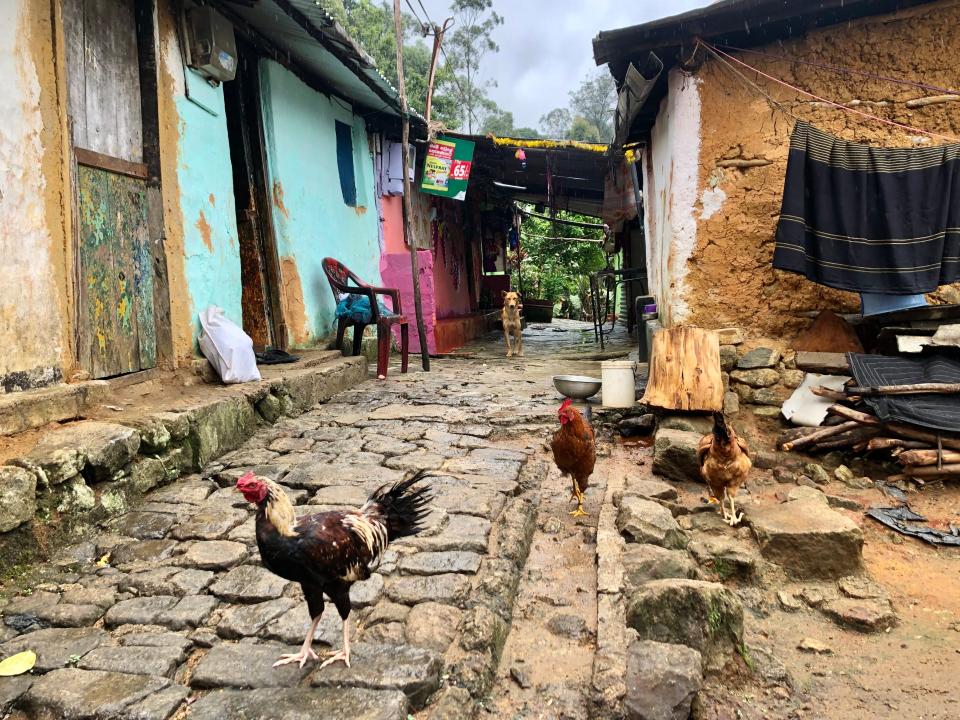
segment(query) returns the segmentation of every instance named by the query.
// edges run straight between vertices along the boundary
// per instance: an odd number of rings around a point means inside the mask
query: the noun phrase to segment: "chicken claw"
[[[725,491],[725,499],[729,499],[730,505],[730,512],[728,513],[725,504],[721,504],[724,521],[732,527],[735,527],[743,518],[743,512],[738,513],[735,507],[733,496],[728,495]]]
[[[570,499],[576,499],[578,503],[577,508],[568,514],[575,517],[587,516],[589,514],[583,510],[583,494],[578,488],[574,488],[574,496]]]
[[[300,652],[292,654],[283,654],[280,659],[273,664],[273,668],[288,664],[298,662],[300,668],[303,668],[308,659],[318,660],[319,656],[311,649],[301,649]]]
[[[320,666],[320,670],[338,661],[343,661],[346,667],[350,668],[350,660],[349,653],[342,650],[328,654],[329,656]]]

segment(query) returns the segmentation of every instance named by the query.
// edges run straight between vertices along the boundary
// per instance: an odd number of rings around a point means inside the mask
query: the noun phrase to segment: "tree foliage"
[[[489,96],[489,90],[497,84],[493,80],[483,78],[481,71],[481,62],[488,53],[499,52],[499,47],[493,38],[493,33],[505,20],[492,9],[493,0],[453,0],[450,7],[455,19],[454,32],[445,40],[446,52],[446,67],[451,73],[444,78],[443,90],[454,98],[461,111],[461,126],[471,133],[483,126],[486,116],[495,114],[500,110]]]
[[[539,123],[541,132],[545,138],[559,139],[566,138],[572,122],[570,112],[565,108],[555,108],[539,118]]]
[[[587,124],[596,128],[600,141],[610,143],[613,138],[613,110],[616,99],[616,90],[614,81],[608,72],[600,70],[583,79],[577,89],[570,92],[570,107],[574,115],[585,120]]]
[[[395,29],[392,5],[386,0],[323,0],[323,8],[340,23],[351,37],[372,57],[378,69],[395,87],[398,83],[397,74]],[[404,40],[404,71],[409,102],[412,107],[421,113],[425,111],[428,78],[432,49],[425,39],[419,22],[410,14],[404,13],[402,17]],[[456,99],[441,89],[449,79],[450,69],[438,64],[433,101],[433,117],[454,128],[459,126],[459,114]]]
[[[601,134],[597,127],[584,117],[578,115],[573,120],[568,135],[570,139],[586,142],[598,143],[601,142]]]
[[[589,286],[586,280],[588,275],[605,267],[606,262],[601,244],[573,242],[554,239],[558,237],[603,239],[602,230],[564,225],[533,217],[525,217],[521,227],[521,267],[518,275],[515,254],[512,259],[512,286],[520,288],[521,284],[526,297],[547,300],[577,309],[582,306],[586,309]],[[596,219],[573,213],[562,212],[557,216],[565,219],[584,222],[596,222]]]

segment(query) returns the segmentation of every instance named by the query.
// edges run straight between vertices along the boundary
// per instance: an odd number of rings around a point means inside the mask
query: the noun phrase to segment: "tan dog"
[[[503,295],[504,301],[501,316],[507,352],[505,356],[510,357],[515,354],[522,357],[523,349],[521,315],[522,305],[519,293],[504,291]],[[511,336],[514,340],[511,346]]]

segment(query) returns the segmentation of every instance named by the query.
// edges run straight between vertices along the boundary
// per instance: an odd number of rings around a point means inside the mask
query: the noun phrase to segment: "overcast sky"
[[[498,86],[492,89],[491,96],[502,108],[514,112],[515,127],[536,127],[540,117],[555,107],[568,105],[568,91],[576,88],[585,75],[596,70],[592,55],[592,40],[600,30],[609,30],[637,24],[709,4],[709,0],[674,0],[668,3],[651,0],[494,0],[494,10],[504,17],[504,24],[497,29],[495,39],[501,51],[483,58],[486,77],[496,80]],[[432,21],[440,23],[449,15],[449,0],[421,0]],[[416,0],[410,2],[422,14]]]

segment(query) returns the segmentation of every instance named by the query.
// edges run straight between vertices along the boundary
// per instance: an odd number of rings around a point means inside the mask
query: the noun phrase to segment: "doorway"
[[[238,37],[238,67],[235,80],[224,83],[224,94],[234,186],[241,267],[243,329],[252,339],[256,350],[260,351],[269,346],[285,351],[287,344],[287,336],[279,295],[280,282],[279,263],[273,231],[270,198],[267,188],[266,160],[264,156],[264,137],[260,99],[259,67],[260,57],[252,46]]]
[[[159,177],[150,172],[144,146],[153,144],[152,127],[145,132],[142,95],[155,91],[154,83],[143,75],[139,40],[146,15],[138,5],[150,0],[64,0],[62,7],[67,65],[67,109],[71,130],[76,217],[75,262],[76,294],[75,305],[77,361],[92,378],[106,378],[156,367],[157,357],[157,334],[154,301],[154,275],[149,198],[159,189]]]

